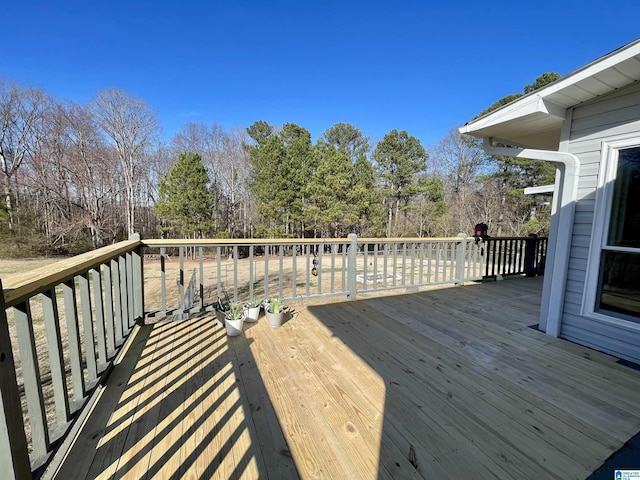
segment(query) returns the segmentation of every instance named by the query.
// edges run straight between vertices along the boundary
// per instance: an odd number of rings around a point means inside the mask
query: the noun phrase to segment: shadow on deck
[[[243,335],[230,339],[211,316],[141,327],[103,389],[71,452],[57,471],[57,478],[356,478],[360,479],[409,478],[585,478],[640,429],[640,410],[637,404],[640,372],[618,364],[613,357],[543,334],[529,326],[537,323],[542,280],[534,278],[299,308],[293,318],[277,330],[269,329],[263,316],[256,324],[245,324]]]

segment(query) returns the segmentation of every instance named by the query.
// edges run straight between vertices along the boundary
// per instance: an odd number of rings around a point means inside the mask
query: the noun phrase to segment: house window
[[[615,177],[609,186],[608,221],[605,232],[605,238],[601,249],[598,288],[596,299],[595,311],[640,323],[640,147],[617,150],[617,162],[612,166],[615,170]]]

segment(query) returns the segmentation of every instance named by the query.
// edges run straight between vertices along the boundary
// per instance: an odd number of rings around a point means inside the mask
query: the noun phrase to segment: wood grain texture
[[[523,279],[300,308],[278,329],[269,328],[264,317],[246,326],[242,335],[231,339],[211,316],[155,325],[97,446],[78,444],[66,460],[72,462],[75,454],[94,459],[90,469],[78,478],[213,478],[332,479],[511,478],[524,479],[585,478],[640,429],[640,372],[618,364],[612,357],[547,335],[529,327],[537,322],[542,283],[540,278]],[[100,430],[89,421],[85,428],[96,433]]]
[[[6,306],[11,306],[25,298],[35,295],[92,268],[96,267],[115,256],[128,251],[138,246],[142,242],[137,241],[124,241],[63,260],[55,261],[50,265],[32,270],[26,273],[16,274],[3,279],[3,286]]]

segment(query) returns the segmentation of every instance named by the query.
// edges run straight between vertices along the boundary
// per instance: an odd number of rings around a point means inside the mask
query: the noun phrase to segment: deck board
[[[229,338],[212,316],[145,327],[121,364],[116,366],[95,409],[56,478],[135,478],[410,479],[451,478],[584,479],[640,429],[640,372],[617,363],[613,357],[544,334],[529,327],[537,323],[542,279],[532,278],[297,308],[294,316],[279,329],[270,329],[264,319],[245,326],[242,336]]]

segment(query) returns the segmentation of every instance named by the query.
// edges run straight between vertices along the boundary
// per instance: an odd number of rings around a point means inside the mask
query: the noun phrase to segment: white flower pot
[[[248,322],[254,322],[258,321],[259,316],[261,307],[257,306],[258,307],[249,307],[245,308],[245,321]]]
[[[283,320],[283,316],[284,314],[282,311],[278,313],[274,313],[268,310],[267,309],[266,314],[267,318],[269,327],[273,328],[277,328],[281,326]]]
[[[225,317],[225,325],[226,331],[228,336],[239,336],[242,331],[243,323],[245,318],[244,315],[239,319],[235,320]]]

